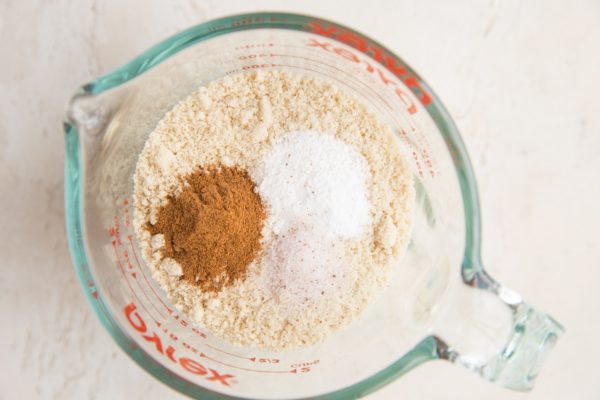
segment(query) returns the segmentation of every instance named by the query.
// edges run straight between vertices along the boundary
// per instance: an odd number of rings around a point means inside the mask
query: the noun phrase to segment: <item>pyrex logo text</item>
[[[431,104],[431,97],[427,91],[421,85],[417,78],[404,66],[399,63],[397,59],[378,46],[369,42],[364,38],[352,32],[343,29],[333,24],[325,26],[322,22],[317,21],[313,21],[307,25],[309,30],[316,34],[335,39],[348,45],[367,55],[371,56],[378,62],[385,66],[386,70],[392,73],[397,77],[416,94],[420,102],[425,106]],[[409,97],[397,86],[396,82],[386,77],[384,72],[370,64],[367,60],[362,60],[353,53],[345,49],[335,47],[333,44],[312,39],[308,45],[319,47],[328,52],[333,52],[350,61],[357,63],[364,63],[366,68],[369,73],[377,73],[382,82],[386,85],[390,85],[395,88],[395,92],[402,101],[407,104],[407,108],[410,113],[415,113],[417,110]]]
[[[144,340],[153,344],[157,352],[164,356],[174,363],[179,365],[185,370],[193,374],[205,377],[209,381],[217,382],[225,386],[229,386],[234,383],[235,376],[230,374],[222,374],[212,368],[207,368],[202,364],[192,359],[185,357],[176,358],[175,354],[176,350],[169,344],[165,349],[160,337],[153,331],[149,331],[148,326],[137,311],[134,303],[130,303],[124,308],[124,313],[130,325],[141,335]]]

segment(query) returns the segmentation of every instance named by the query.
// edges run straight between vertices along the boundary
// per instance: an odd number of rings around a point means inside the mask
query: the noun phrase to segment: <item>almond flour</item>
[[[145,262],[174,305],[193,322],[225,340],[239,345],[278,349],[315,344],[361,315],[367,306],[385,287],[404,252],[410,236],[414,196],[412,178],[391,130],[363,105],[328,82],[309,76],[276,70],[225,77],[195,91],[166,114],[149,137],[139,158],[134,177],[134,224]],[[266,253],[252,262],[244,279],[217,292],[206,291],[181,279],[181,269],[174,260],[164,257],[165,240],[161,234],[152,235],[144,226],[157,223],[157,212],[168,203],[169,197],[183,192],[180,176],[187,176],[200,166],[220,164],[242,168],[250,173],[259,187],[265,176],[265,166],[276,168],[265,161],[274,146],[292,132],[315,131],[351,146],[366,162],[366,196],[368,216],[361,215],[357,230],[343,239],[312,240],[328,230],[321,224],[308,224],[301,220],[275,231],[267,222],[261,234]],[[345,223],[341,214],[333,219],[333,225],[343,228]],[[318,300],[298,303],[296,298],[307,295]],[[297,257],[289,269],[282,260]],[[300,312],[290,304],[301,304]],[[312,285],[313,281],[320,281],[322,286]],[[356,211],[349,207],[348,214]]]

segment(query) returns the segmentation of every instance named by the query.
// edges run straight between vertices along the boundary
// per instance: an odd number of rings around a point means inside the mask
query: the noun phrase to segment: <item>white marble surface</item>
[[[63,223],[63,142],[60,117],[71,92],[80,84],[114,68],[162,38],[192,24],[231,13],[260,9],[294,10],[337,20],[370,34],[398,52],[424,76],[445,102],[462,133],[474,163],[481,191],[484,225],[484,259],[491,274],[561,320],[568,330],[550,356],[533,393],[514,393],[487,383],[457,367],[438,362],[422,366],[370,397],[374,399],[559,399],[600,399],[600,345],[596,339],[600,330],[600,122],[600,3],[596,1],[377,1],[347,0],[342,7],[329,0],[296,2],[274,1],[116,1],[4,1],[0,2],[0,178],[0,252],[3,256],[0,278],[0,399],[78,399],[181,398],[177,393],[152,379],[119,350],[92,314],[77,283],[69,259]]]

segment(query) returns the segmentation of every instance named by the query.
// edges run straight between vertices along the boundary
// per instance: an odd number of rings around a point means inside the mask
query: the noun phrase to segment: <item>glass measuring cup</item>
[[[454,124],[433,92],[402,60],[370,38],[332,22],[306,16],[276,13],[259,13],[233,16],[201,24],[162,42],[119,69],[84,86],[73,96],[65,120],[66,155],[65,188],[66,221],[72,258],[81,283],[95,312],[122,349],[155,377],[187,395],[200,398],[355,398],[374,390],[425,361],[441,359],[459,364],[487,379],[519,391],[531,388],[546,355],[563,329],[547,315],[536,310],[487,275],[480,260],[480,218],[476,187],[468,157]],[[395,271],[389,287],[368,309],[363,318],[316,346],[278,352],[232,346],[189,322],[172,307],[142,261],[132,226],[132,174],[145,140],[167,110],[198,87],[228,74],[269,68],[288,69],[329,79],[365,103],[392,127],[414,175],[417,199],[414,227],[407,254]]]

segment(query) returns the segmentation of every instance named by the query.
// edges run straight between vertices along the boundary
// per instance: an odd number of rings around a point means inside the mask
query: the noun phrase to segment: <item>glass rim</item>
[[[465,249],[461,268],[463,277],[468,279],[484,271],[480,259],[480,214],[478,196],[473,170],[464,144],[452,119],[438,97],[416,72],[392,51],[366,35],[338,23],[307,15],[276,12],[258,12],[239,14],[215,19],[193,26],[162,41],[124,65],[81,87],[73,96],[96,95],[119,86],[151,69],[165,60],[188,47],[211,38],[243,30],[264,29],[283,29],[313,33],[341,43],[338,39],[312,29],[311,24],[333,27],[350,33],[383,51],[406,70],[411,78],[415,78],[419,88],[426,91],[431,101],[423,105],[441,133],[452,158],[461,190],[465,221]],[[94,277],[90,269],[82,234],[83,209],[79,135],[74,125],[65,117],[64,124],[66,152],[65,157],[65,219],[70,253],[78,278],[90,305],[103,325],[124,352],[156,379],[188,396],[206,399],[248,399],[223,394],[195,384],[162,366],[158,360],[138,346],[134,340],[120,327],[100,295],[95,290]],[[382,387],[414,367],[426,361],[439,358],[434,336],[426,337],[411,350],[386,368],[352,385],[324,394],[311,397],[311,399],[341,399],[361,397]],[[418,99],[422,92],[409,86]],[[374,60],[383,68],[395,74],[382,62]]]

